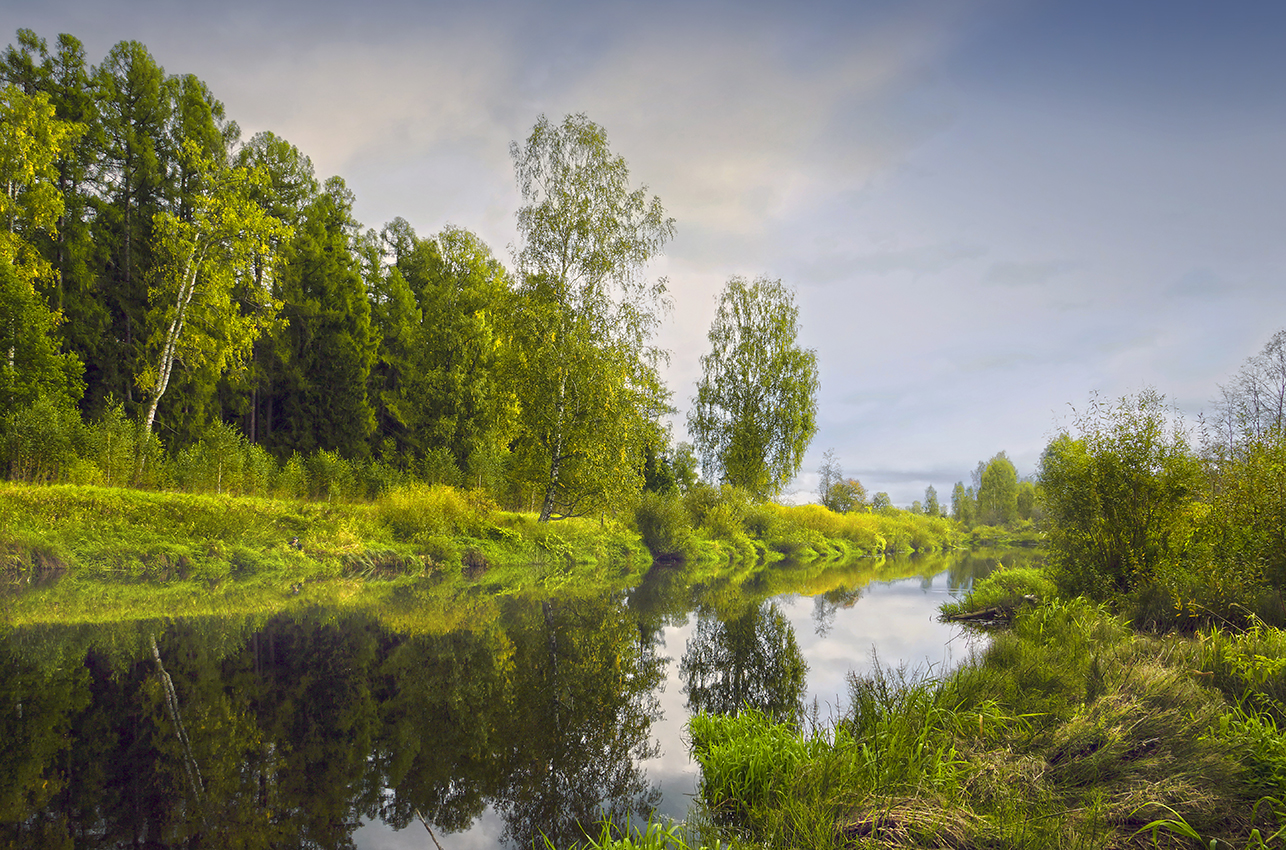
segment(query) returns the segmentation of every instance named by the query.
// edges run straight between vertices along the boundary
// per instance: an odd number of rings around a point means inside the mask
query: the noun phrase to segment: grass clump
[[[1057,599],[1057,587],[1042,568],[1030,566],[999,569],[982,579],[962,599],[944,604],[940,609],[944,619],[950,619],[985,611],[991,619],[1011,619],[1021,606]]]

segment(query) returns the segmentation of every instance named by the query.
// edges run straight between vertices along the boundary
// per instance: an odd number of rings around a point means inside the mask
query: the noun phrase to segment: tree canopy
[[[515,313],[517,346],[514,363],[521,410],[515,460],[521,475],[539,496],[541,521],[584,513],[640,490],[645,445],[660,438],[656,418],[667,409],[667,394],[656,370],[662,354],[650,341],[668,304],[665,281],[646,281],[642,270],[674,234],[674,222],[645,187],[631,190],[626,160],[610,151],[606,132],[582,114],[568,116],[557,126],[541,116],[524,145],[510,147],[523,204],[516,217],[522,241],[515,258],[521,280]]]
[[[773,497],[799,471],[805,451],[816,431],[816,395],[819,384],[815,351],[798,346],[798,311],[793,293],[776,280],[760,277],[750,281],[735,276],[725,285],[709,335],[710,351],[701,358],[703,372],[687,425],[701,457],[705,476],[743,488],[759,498]]]

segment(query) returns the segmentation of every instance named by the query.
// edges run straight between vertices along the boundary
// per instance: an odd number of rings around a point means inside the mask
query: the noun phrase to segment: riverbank
[[[1286,633],[1261,627],[1234,633],[1212,628],[1194,636],[1141,634],[1105,607],[1077,598],[1028,605],[971,660],[947,676],[933,677],[897,669],[851,680],[850,709],[837,723],[804,731],[749,711],[735,717],[702,716],[691,722],[693,750],[703,769],[702,795],[716,825],[760,847],[1187,847],[1272,847],[1286,834],[1286,742],[1277,730],[1286,719]]]
[[[143,616],[269,613],[297,603],[337,605],[362,597],[362,604],[387,603],[410,595],[418,602],[519,593],[554,595],[571,586],[619,589],[636,586],[655,560],[635,516],[570,519],[541,525],[533,514],[503,511],[484,497],[447,487],[412,486],[397,489],[372,502],[327,502],[67,485],[30,485],[0,483],[0,577],[7,619],[53,616],[63,622],[111,619],[127,609]],[[706,488],[697,497],[681,503],[682,550],[663,562],[686,565],[695,582],[745,581],[771,563],[827,565],[890,553],[929,552],[953,549],[962,537],[949,520],[897,512],[838,516],[818,506],[751,505],[735,493]],[[440,603],[452,612],[469,606]]]

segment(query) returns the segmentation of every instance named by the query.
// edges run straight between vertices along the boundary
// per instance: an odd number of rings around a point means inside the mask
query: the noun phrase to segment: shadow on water
[[[378,846],[426,846],[421,817],[454,849],[476,846],[528,846],[543,834],[568,845],[605,814],[644,820],[662,801],[663,789],[646,766],[679,759],[677,771],[690,770],[680,735],[687,713],[756,706],[783,718],[800,716],[823,649],[834,655],[836,638],[855,644],[852,626],[866,601],[908,584],[958,594],[995,566],[996,557],[959,555],[830,565],[779,564],[735,579],[680,569],[654,569],[643,584],[626,594],[586,593],[550,599],[504,598],[464,629],[407,628],[408,611],[312,609],[267,616],[117,622],[99,626],[24,625],[0,636],[0,840],[12,846],[187,847],[363,846],[373,828],[383,834]],[[666,718],[661,701],[680,688],[687,699]],[[941,600],[924,590],[920,618]],[[680,661],[666,655],[667,640],[679,648]]]

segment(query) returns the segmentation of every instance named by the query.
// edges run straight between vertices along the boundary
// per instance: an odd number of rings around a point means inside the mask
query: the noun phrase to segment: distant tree
[[[1018,518],[1024,520],[1034,520],[1039,518],[1038,490],[1035,483],[1027,478],[1019,482],[1016,501]]]
[[[834,510],[827,502],[832,486],[842,479],[842,469],[835,455],[834,448],[827,450],[823,455],[823,460],[818,470],[819,479],[818,484],[818,498],[821,503]]]
[[[931,484],[926,488],[924,502],[924,513],[929,516],[934,517],[941,515],[942,511],[940,506],[936,489]]]
[[[987,462],[980,477],[980,486],[977,492],[978,520],[987,525],[999,525],[1013,522],[1018,516],[1017,498],[1018,492],[1018,481],[1015,467],[1002,450]]]
[[[829,509],[838,513],[846,513],[865,510],[866,506],[866,489],[857,478],[849,478],[835,481],[831,486],[826,499],[822,502]]]
[[[972,527],[976,520],[977,508],[973,487],[967,487],[961,482],[957,482],[954,486],[952,496],[952,518],[967,528]]]
[[[711,351],[701,358],[703,373],[687,423],[707,475],[744,489],[760,498],[772,498],[795,475],[816,429],[817,364],[815,351],[798,346],[798,311],[793,293],[777,281],[762,277],[749,281],[735,276],[725,286],[709,336]]]
[[[1215,413],[1211,422],[1213,433],[1207,433],[1207,440],[1231,449],[1240,443],[1249,442],[1271,434],[1279,436],[1286,432],[1286,328],[1275,333],[1258,354],[1247,359],[1229,384],[1219,386],[1220,395],[1215,404]]]
[[[878,512],[887,510],[893,507],[891,499],[888,493],[882,491],[876,493],[872,500],[871,505],[872,511]]]

